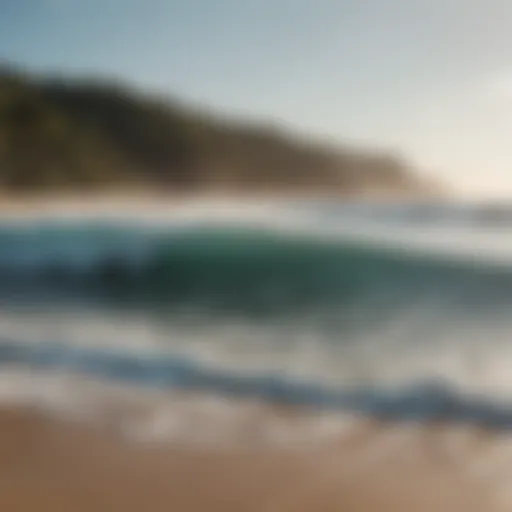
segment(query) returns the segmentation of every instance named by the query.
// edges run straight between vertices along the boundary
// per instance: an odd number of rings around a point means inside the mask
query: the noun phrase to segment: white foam
[[[315,328],[314,319],[304,318],[290,319],[290,325],[260,324],[233,318],[213,319],[201,315],[189,317],[189,325],[169,323],[165,315],[160,318],[141,313],[89,309],[75,313],[72,309],[49,305],[36,308],[20,309],[3,307],[0,316],[1,340],[32,346],[59,345],[64,348],[76,348],[117,353],[128,356],[157,359],[163,357],[184,358],[204,368],[233,375],[273,375],[335,388],[372,383],[380,386],[399,387],[412,382],[439,380],[464,395],[499,400],[510,400],[512,396],[511,348],[509,342],[510,323],[507,313],[500,318],[480,319],[478,324],[458,319],[452,324],[443,318],[443,311],[432,313],[428,307],[400,311],[377,329],[369,332],[343,333],[333,339],[324,336]]]
[[[315,311],[307,318],[290,318],[289,325],[263,327],[233,319],[227,323],[197,314],[197,320],[192,313],[188,318],[188,325],[173,324],[171,331],[162,320],[131,312],[127,314],[82,310],[76,315],[71,308],[9,309],[4,304],[0,313],[1,337],[23,343],[60,343],[66,346],[124,351],[129,354],[156,357],[166,354],[188,358],[209,368],[243,373],[266,373],[308,380],[335,387],[363,383],[377,383],[381,385],[399,385],[414,380],[439,379],[466,393],[505,399],[512,399],[512,377],[509,341],[511,329],[508,309],[475,319],[456,317],[451,308],[453,297],[423,297],[390,315],[374,329],[355,335],[343,332],[343,343],[333,344],[315,330]],[[141,227],[168,227],[199,220],[264,225],[290,233],[303,233],[309,236],[351,237],[425,251],[454,253],[491,260],[494,254],[507,263],[512,257],[512,240],[504,228],[484,231],[476,229],[470,230],[435,224],[426,229],[389,223],[385,230],[374,214],[354,216],[332,215],[330,225],[324,217],[315,218],[314,208],[305,207],[302,212],[292,204],[223,204],[213,202],[187,205],[169,210],[149,209],[78,212],[66,217],[66,222],[88,219],[105,219]],[[335,314],[347,319],[358,318],[362,326],[367,313],[385,308],[388,297],[377,297],[352,310],[344,305]],[[24,220],[30,224],[35,218],[26,216]],[[135,237],[129,244],[136,245],[140,240]]]
[[[37,373],[11,368],[0,373],[0,405],[19,405],[38,408],[48,413],[83,422],[90,422],[118,429],[120,433],[135,441],[141,442],[192,443],[204,445],[250,447],[258,446],[307,447],[314,443],[324,442],[335,435],[342,434],[350,418],[340,413],[321,414],[317,415],[309,413],[287,415],[263,403],[254,400],[234,401],[220,395],[211,395],[207,393],[184,393],[176,391],[143,390],[61,373]]]
[[[285,234],[304,236],[311,240],[350,241],[380,247],[399,249],[425,256],[451,258],[457,261],[474,262],[486,265],[512,266],[512,241],[509,235],[510,225],[490,224],[482,228],[470,221],[479,209],[452,207],[439,215],[443,221],[424,224],[392,222],[394,216],[408,218],[419,206],[402,205],[340,204],[327,215],[321,214],[322,206],[306,203],[302,207],[287,201],[193,201],[172,206],[159,206],[96,208],[69,208],[59,212],[51,210],[44,212],[6,215],[3,219],[3,225],[37,226],[36,221],[50,221],[64,226],[87,222],[106,222],[130,228],[131,233],[116,242],[110,239],[99,242],[87,241],[86,252],[83,247],[77,250],[76,240],[66,245],[63,239],[59,245],[52,244],[55,249],[32,246],[30,251],[24,251],[16,257],[20,266],[23,258],[27,258],[26,265],[33,265],[64,256],[67,263],[87,268],[106,255],[111,255],[117,244],[116,256],[124,257],[127,263],[137,264],[153,242],[149,234],[198,224],[264,227]],[[454,216],[460,216],[467,219],[472,229],[467,229],[464,224],[453,224],[447,221]],[[432,205],[431,210],[439,208],[442,213],[441,205]]]

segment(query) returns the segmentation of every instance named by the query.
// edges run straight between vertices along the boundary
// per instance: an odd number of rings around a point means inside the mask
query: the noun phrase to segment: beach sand
[[[362,419],[341,435],[311,449],[200,447],[171,444],[153,444],[130,442],[112,430],[48,416],[32,408],[4,408],[0,413],[0,510],[12,512],[150,511],[295,512],[339,511],[344,512],[483,512],[512,510],[512,502],[506,502],[507,475],[500,468],[474,465],[478,458],[484,463],[492,453],[502,453],[501,444],[507,439],[475,428],[465,431],[458,445],[447,443],[450,427],[421,425],[403,428]]]
[[[108,214],[143,213],[149,211],[165,214],[173,213],[184,206],[193,205],[199,211],[206,207],[210,213],[212,209],[236,209],[255,208],[261,211],[261,206],[269,204],[280,205],[284,203],[356,200],[369,201],[376,200],[380,203],[390,203],[399,202],[424,204],[425,198],[414,195],[379,191],[356,195],[324,192],[320,193],[274,192],[226,191],[206,192],[190,194],[179,194],[154,190],[141,189],[129,190],[120,188],[112,190],[76,193],[46,194],[42,193],[22,195],[0,194],[0,218],[8,218],[28,215],[29,216],[62,214],[63,216],[77,214]],[[436,201],[443,201],[442,197],[436,197]]]

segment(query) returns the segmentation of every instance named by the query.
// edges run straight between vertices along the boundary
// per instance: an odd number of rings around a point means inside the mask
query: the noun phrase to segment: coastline
[[[420,424],[407,427],[360,419],[342,434],[311,449],[249,448],[245,450],[160,443],[152,444],[128,441],[114,431],[96,425],[86,424],[45,414],[34,407],[0,407],[0,509],[24,512],[34,510],[56,512],[102,510],[131,512],[149,509],[155,511],[182,510],[186,511],[219,510],[227,512],[313,512],[318,510],[352,512],[491,512],[510,509],[510,502],[505,502],[503,492],[507,487],[507,474],[497,474],[498,480],[469,472],[472,461],[485,458],[486,454],[500,451],[500,446],[508,439],[475,428],[462,432],[458,444],[448,444],[447,439],[456,439],[454,426]]]
[[[356,201],[361,200],[365,201],[421,203],[427,200],[445,201],[457,199],[444,195],[412,194],[407,191],[392,190],[388,191],[379,190],[362,192],[356,194],[350,193],[330,192],[313,193],[292,191],[288,192],[278,191],[257,192],[221,190],[186,194],[142,188],[132,190],[121,188],[87,193],[40,193],[20,195],[12,194],[0,194],[0,215],[47,212],[57,211],[64,213],[68,212],[109,211],[117,211],[122,212],[132,208],[140,209],[149,208],[170,211],[183,204],[200,204],[204,203],[215,204],[256,204],[264,202],[341,200]]]

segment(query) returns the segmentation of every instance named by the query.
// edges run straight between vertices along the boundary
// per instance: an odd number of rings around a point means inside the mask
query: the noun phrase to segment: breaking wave
[[[512,255],[503,244],[507,226],[488,236],[471,226],[454,226],[439,219],[433,224],[421,222],[397,223],[374,214],[374,222],[344,213],[326,213],[316,208],[313,213],[287,212],[281,219],[216,221],[127,223],[113,220],[7,223],[0,225],[0,363],[3,368],[24,367],[40,371],[65,371],[143,386],[203,390],[236,396],[252,396],[275,402],[344,409],[403,418],[428,417],[477,421],[508,428],[512,425],[512,381],[510,377],[512,282]]]

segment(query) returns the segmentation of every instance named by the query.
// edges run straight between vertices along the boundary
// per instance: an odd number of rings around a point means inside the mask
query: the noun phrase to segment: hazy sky
[[[0,0],[0,57],[38,69],[77,72],[98,72],[122,77],[233,112],[280,119],[302,131],[333,136],[337,139],[400,149],[422,167],[447,178],[468,194],[512,196],[512,0]]]

